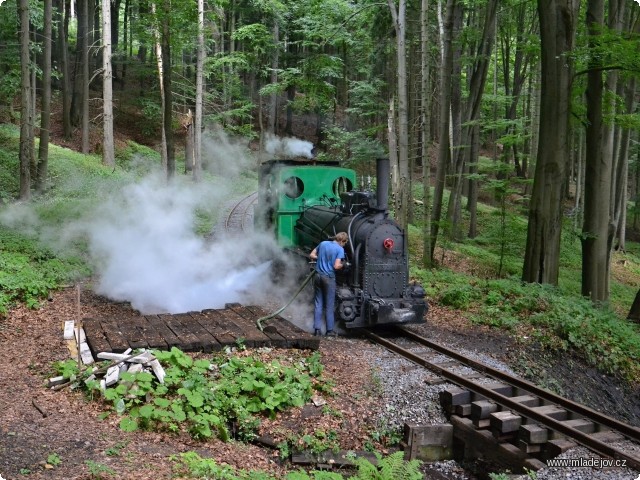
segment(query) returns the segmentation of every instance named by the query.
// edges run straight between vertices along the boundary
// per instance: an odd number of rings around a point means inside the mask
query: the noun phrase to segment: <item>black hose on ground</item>
[[[259,330],[263,332],[264,328],[262,325],[262,322],[272,318],[279,314],[287,308],[300,293],[313,277],[316,274],[314,269],[306,278],[299,288],[295,293],[291,299],[282,307],[276,311],[266,316],[260,318],[256,320],[256,324]]]

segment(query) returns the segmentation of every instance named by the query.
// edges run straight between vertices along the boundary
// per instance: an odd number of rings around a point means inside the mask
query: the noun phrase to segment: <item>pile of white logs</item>
[[[160,383],[164,383],[165,372],[160,363],[151,351],[142,349],[133,354],[130,348],[122,353],[102,352],[97,354],[97,359],[112,361],[108,365],[101,367],[93,367],[91,375],[84,382],[100,379],[100,386],[102,390],[118,382],[122,373],[127,372],[134,374],[140,372],[146,371],[154,374]],[[81,358],[83,364],[90,365],[95,363],[88,346],[82,329],[74,328],[74,321],[65,322],[64,339],[73,342]],[[58,389],[72,383],[71,379],[61,376],[48,379],[48,387]]]

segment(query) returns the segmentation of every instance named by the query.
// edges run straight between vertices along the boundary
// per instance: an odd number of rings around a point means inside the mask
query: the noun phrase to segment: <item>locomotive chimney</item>
[[[378,158],[376,171],[377,181],[376,198],[377,196],[377,208],[380,210],[388,210],[388,194],[390,174],[390,162],[388,158]]]

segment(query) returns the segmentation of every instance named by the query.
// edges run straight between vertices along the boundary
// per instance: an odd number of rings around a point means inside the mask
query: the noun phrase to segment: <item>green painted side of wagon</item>
[[[356,171],[336,166],[316,165],[295,165],[274,163],[262,169],[260,183],[259,204],[271,206],[256,216],[266,220],[267,226],[273,229],[279,244],[283,247],[294,247],[300,245],[300,240],[294,227],[298,218],[305,207],[317,205],[340,205],[340,193],[352,190],[356,183]]]

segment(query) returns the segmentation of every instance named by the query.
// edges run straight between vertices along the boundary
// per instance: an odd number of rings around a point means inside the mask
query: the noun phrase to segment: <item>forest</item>
[[[100,422],[87,420],[74,434],[62,421],[30,440],[32,422],[26,414],[38,403],[58,412],[49,419],[70,419],[89,404],[68,393],[43,391],[41,381],[55,368],[76,377],[75,364],[58,345],[60,319],[125,311],[119,286],[149,290],[165,297],[199,288],[203,276],[239,272],[237,261],[253,256],[254,244],[239,240],[229,252],[217,245],[225,266],[210,265],[200,246],[210,239],[226,203],[256,190],[259,164],[275,157],[336,162],[357,171],[364,181],[375,175],[376,158],[391,159],[389,211],[409,236],[410,277],[425,287],[430,308],[425,324],[432,332],[495,351],[527,379],[637,424],[640,369],[640,85],[640,0],[0,0],[0,339],[4,353],[0,394],[0,432],[22,437],[0,445],[0,474],[26,475],[41,467],[67,478],[81,469],[92,478],[159,469],[169,479],[175,452],[192,449],[192,443],[163,430],[150,436],[129,437],[113,427],[119,423],[102,410]],[[383,450],[400,435],[385,425],[370,426],[369,410],[377,400],[368,383],[383,383],[366,360],[344,357],[348,339],[326,340],[322,353],[338,383],[314,383],[329,400],[319,418],[336,431],[301,422],[299,437],[285,436],[278,453],[261,451],[244,465],[249,443],[205,444],[236,468],[285,468],[273,459],[299,446],[328,449],[344,443]],[[178,366],[192,365],[183,352],[171,351],[164,357]],[[315,355],[295,362],[319,374],[323,369]],[[58,452],[81,451],[64,462],[44,448],[56,441]],[[206,465],[184,454],[182,469],[194,471]],[[227,478],[264,478],[233,475],[214,463],[210,470]],[[115,283],[114,295],[99,290],[103,278]],[[247,439],[261,423],[247,415]],[[104,442],[80,448],[76,437]],[[111,263],[131,266],[115,275]],[[117,456],[126,449],[139,463]],[[356,436],[348,421],[359,416]],[[147,259],[164,270],[142,266]]]
[[[632,0],[592,1],[514,1],[480,0],[353,2],[339,0],[198,2],[172,1],[17,1],[1,5],[0,92],[3,120],[20,124],[20,169],[10,174],[19,179],[19,200],[48,190],[48,145],[53,132],[68,141],[75,136],[83,153],[100,152],[104,165],[115,166],[117,131],[137,127],[139,135],[159,135],[163,166],[169,178],[176,174],[176,156],[184,156],[186,167],[197,181],[202,173],[202,127],[214,125],[257,144],[261,152],[269,135],[302,136],[314,142],[317,158],[338,160],[366,171],[373,157],[384,155],[391,157],[395,217],[405,226],[421,215],[424,232],[424,264],[431,265],[438,242],[477,236],[476,213],[479,191],[488,186],[497,202],[507,202],[526,212],[528,227],[522,274],[523,281],[555,285],[558,281],[562,223],[569,213],[580,237],[582,253],[581,293],[598,303],[609,300],[611,252],[624,249],[630,210],[632,230],[638,226],[637,213],[627,208],[638,194],[636,84],[638,68],[638,3]],[[412,190],[421,183],[425,194],[420,209],[414,209]],[[462,210],[469,212],[468,226],[462,223]]]

